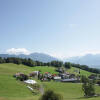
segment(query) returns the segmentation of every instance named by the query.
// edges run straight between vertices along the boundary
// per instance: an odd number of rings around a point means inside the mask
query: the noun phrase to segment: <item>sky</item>
[[[100,53],[100,0],[0,0],[0,53],[7,53],[14,54],[21,53],[28,54],[33,52],[37,52],[46,53],[51,55],[55,57],[61,58],[75,56],[84,54],[89,53]]]

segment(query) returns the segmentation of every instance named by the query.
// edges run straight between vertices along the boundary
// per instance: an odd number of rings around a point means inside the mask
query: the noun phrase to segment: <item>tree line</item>
[[[83,65],[71,63],[71,67],[72,65],[73,67],[81,69],[89,72],[96,73],[100,74],[100,69],[94,68],[90,68],[89,66],[85,65]]]
[[[18,58],[14,57],[2,58],[0,56],[0,63],[8,63],[21,64],[26,65],[31,67],[38,66],[47,66],[60,67],[64,66],[66,69],[70,69],[72,67],[78,68],[84,70],[89,71],[87,72],[99,73],[100,75],[100,70],[95,68],[91,68],[86,65],[74,64],[75,63],[65,62],[65,63],[61,61],[56,61],[46,62],[48,63],[37,61],[33,61],[32,59],[28,58],[29,59],[23,58]]]

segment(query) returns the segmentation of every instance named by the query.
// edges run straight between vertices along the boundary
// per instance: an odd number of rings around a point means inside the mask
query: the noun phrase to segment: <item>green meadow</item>
[[[68,69],[67,72],[77,74],[75,75],[79,74],[79,73],[78,74],[79,71],[79,70],[78,68],[72,67],[70,68],[72,69]],[[91,75],[91,72],[89,72],[81,69],[80,68],[80,75],[84,75],[87,76]],[[77,73],[76,71],[75,73],[75,69],[77,72],[78,71]]]
[[[39,100],[39,96],[40,98],[41,94],[36,95],[32,93],[31,92],[26,86],[23,82],[17,81],[14,77],[13,79],[13,74],[15,74],[17,72],[22,72],[26,74],[28,74],[33,71],[37,70],[41,70],[42,73],[47,72],[56,73],[58,72],[55,72],[55,68],[53,67],[45,67],[41,66],[33,67],[29,67],[24,65],[8,64],[0,64],[0,100]],[[73,83],[69,83],[53,82],[54,81],[48,82],[40,82],[39,80],[39,84],[42,84],[45,90],[48,89],[52,89],[57,92],[63,95],[64,99],[65,100],[100,100],[100,97],[86,98],[83,97],[84,94],[83,93],[81,88],[81,84]],[[81,70],[81,74],[87,75],[91,74],[91,73]],[[100,93],[100,86],[95,86],[96,90],[96,93]],[[73,73],[75,69],[74,68],[70,68],[72,69],[68,70],[69,72]]]

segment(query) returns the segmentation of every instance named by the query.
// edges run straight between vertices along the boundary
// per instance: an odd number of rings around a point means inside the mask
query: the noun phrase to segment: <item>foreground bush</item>
[[[47,90],[42,96],[40,99],[41,100],[63,100],[63,97],[59,94],[58,94],[51,90]]]
[[[100,87],[100,80],[98,80],[97,83]]]
[[[82,90],[83,90],[84,94],[85,97],[91,97],[95,95],[95,88],[94,88],[94,82],[85,77],[85,75],[84,78],[82,80],[84,80],[82,85]],[[84,79],[85,79],[85,80]]]

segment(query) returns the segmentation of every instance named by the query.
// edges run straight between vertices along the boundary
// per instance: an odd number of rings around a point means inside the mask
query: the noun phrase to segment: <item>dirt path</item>
[[[42,84],[40,86],[40,91],[43,96],[44,90],[44,88]]]

